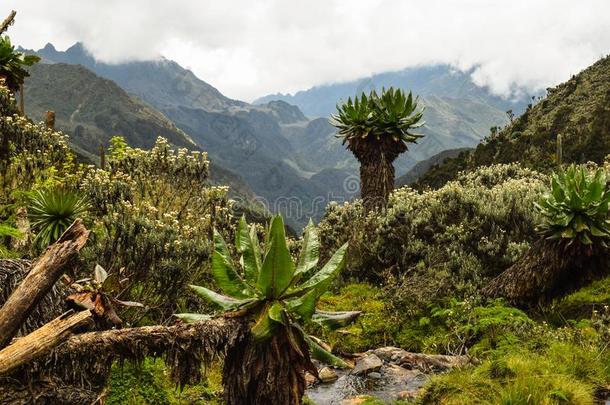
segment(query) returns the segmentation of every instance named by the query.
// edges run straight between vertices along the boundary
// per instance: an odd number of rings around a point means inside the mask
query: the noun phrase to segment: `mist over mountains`
[[[427,126],[421,130],[427,136],[396,161],[397,175],[405,174],[419,162],[448,149],[473,147],[488,134],[490,126],[506,124],[506,109],[518,111],[525,104],[524,100],[505,100],[474,84],[467,73],[457,72],[446,66],[429,66],[382,74],[358,81],[315,87],[292,96],[282,95],[265,96],[252,104],[226,97],[218,89],[198,78],[189,70],[168,59],[111,64],[97,62],[79,42],[65,51],[58,51],[50,44],[37,51],[27,51],[42,56],[43,64],[57,64],[56,68],[41,67],[34,71],[30,86],[39,103],[50,104],[34,106],[35,110],[55,109],[58,113],[58,124],[71,134],[76,145],[85,151],[90,143],[95,149],[112,135],[122,134],[135,146],[143,145],[146,134],[153,140],[159,135],[166,136],[179,147],[191,142],[196,147],[208,152],[212,162],[220,168],[236,173],[271,210],[283,212],[291,226],[299,228],[311,217],[319,219],[327,202],[348,200],[358,195],[358,190],[352,183],[358,172],[358,163],[334,135],[335,130],[326,118],[334,111],[337,102],[362,91],[392,86],[404,88],[422,96]],[[118,98],[109,95],[117,90],[108,85],[93,87],[86,85],[96,80],[82,78],[82,84],[73,86],[62,84],[65,92],[72,91],[75,97],[50,97],[58,92],[45,85],[50,69],[64,81],[76,80],[73,68],[63,64],[81,65],[98,76],[116,83],[126,94]],[[102,124],[101,112],[87,118],[85,111],[58,105],[58,100],[75,100],[89,97],[99,100],[107,100],[107,108],[91,110],[107,111],[107,115],[129,117],[138,125]],[[84,131],[69,123],[79,119],[91,125],[80,124]]]

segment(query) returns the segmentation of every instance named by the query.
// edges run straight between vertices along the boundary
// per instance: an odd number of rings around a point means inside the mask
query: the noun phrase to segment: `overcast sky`
[[[359,0],[21,0],[3,0],[0,7],[3,17],[13,8],[18,12],[16,25],[8,31],[14,42],[28,48],[41,48],[49,41],[62,50],[80,40],[99,59],[110,62],[159,58],[160,54],[176,61],[216,87],[227,96],[248,101],[268,93],[297,91],[319,84],[353,79],[380,72],[424,64],[449,63],[460,69],[476,68],[473,74],[474,82],[489,86],[495,93],[508,95],[518,87],[533,91],[561,82],[610,52],[610,0]]]

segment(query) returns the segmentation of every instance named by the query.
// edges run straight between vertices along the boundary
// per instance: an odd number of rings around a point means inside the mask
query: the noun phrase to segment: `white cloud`
[[[38,48],[50,41],[62,49],[80,39],[98,59],[113,62],[135,59],[150,59],[163,55],[191,68],[197,75],[231,97],[248,100],[273,92],[293,92],[321,83],[354,79],[379,72],[432,63],[449,63],[461,69],[475,68],[472,79],[500,94],[508,95],[516,89],[537,90],[559,83],[610,52],[610,1],[606,0],[495,0],[431,0],[425,1],[385,0],[228,0],[222,1],[200,0],[56,0],[52,2],[40,0],[9,0],[3,2],[0,11],[5,15],[12,7],[18,11],[17,24],[9,31],[15,42],[27,47]]]

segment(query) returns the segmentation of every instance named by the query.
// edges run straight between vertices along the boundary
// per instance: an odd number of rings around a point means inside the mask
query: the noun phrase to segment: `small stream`
[[[350,375],[348,371],[335,370],[339,377],[336,381],[328,383],[319,383],[310,388],[306,392],[307,396],[318,405],[328,405],[341,404],[342,400],[359,395],[369,395],[388,402],[394,401],[398,399],[404,399],[404,395],[408,392],[415,393],[419,388],[423,386],[428,379],[427,375],[415,370],[407,370],[395,366],[389,365],[383,367],[379,373],[374,373],[366,377]]]

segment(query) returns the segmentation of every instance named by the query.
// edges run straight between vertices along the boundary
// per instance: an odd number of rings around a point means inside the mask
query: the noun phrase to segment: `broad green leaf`
[[[349,325],[355,321],[361,314],[361,311],[346,311],[338,312],[316,311],[312,317],[312,321],[316,322],[322,326],[332,330],[338,329]]]
[[[322,288],[317,289],[313,289],[307,292],[303,295],[297,298],[294,298],[286,301],[286,303],[291,312],[295,313],[300,316],[303,321],[308,321],[312,316],[315,311],[315,306],[318,299],[324,292]]]
[[[324,363],[335,367],[344,368],[351,368],[345,361],[329,352],[323,348],[319,345],[312,339],[306,334],[303,334],[304,338],[310,349],[313,357],[318,360]]]
[[[269,309],[269,317],[274,321],[280,323],[285,323],[284,320],[282,313],[284,310],[283,306],[278,302],[275,302]]]
[[[261,270],[261,264],[260,249],[258,245],[258,240],[256,236],[256,232],[253,226],[250,230],[243,215],[239,221],[239,222],[236,234],[236,246],[238,253],[242,255],[243,261],[244,274],[247,281],[255,285]]]
[[[269,338],[272,336],[274,331],[278,324],[270,318],[269,313],[269,308],[265,308],[259,315],[251,331],[255,340],[260,342]]]
[[[212,319],[211,315],[204,314],[190,313],[183,313],[179,314],[174,314],[174,316],[178,318],[187,323],[193,323],[202,321],[206,321]]]
[[[217,293],[204,287],[192,285],[189,285],[198,295],[206,300],[215,304],[225,310],[232,310],[238,308],[243,305],[253,302],[255,300],[251,299],[239,300],[232,297],[225,296]]]
[[[311,270],[315,268],[319,259],[319,249],[320,245],[316,228],[310,218],[309,225],[305,228],[303,238],[303,244],[297,265],[295,275],[297,276],[306,274]]]
[[[221,290],[226,294],[236,298],[243,298],[252,297],[254,294],[251,288],[247,285],[234,268],[230,253],[224,240],[221,234],[214,229],[214,236],[215,250],[212,256],[212,272],[215,280],[218,284]]]
[[[338,249],[331,258],[324,266],[323,268],[302,284],[298,288],[299,291],[305,291],[311,289],[315,289],[324,283],[332,281],[342,269],[345,263],[345,255],[348,245],[346,242],[345,244]]]
[[[286,244],[284,226],[282,217],[278,215],[273,218],[269,233],[269,245],[258,280],[257,285],[261,292],[268,298],[277,298],[288,288],[294,275],[295,267]]]

